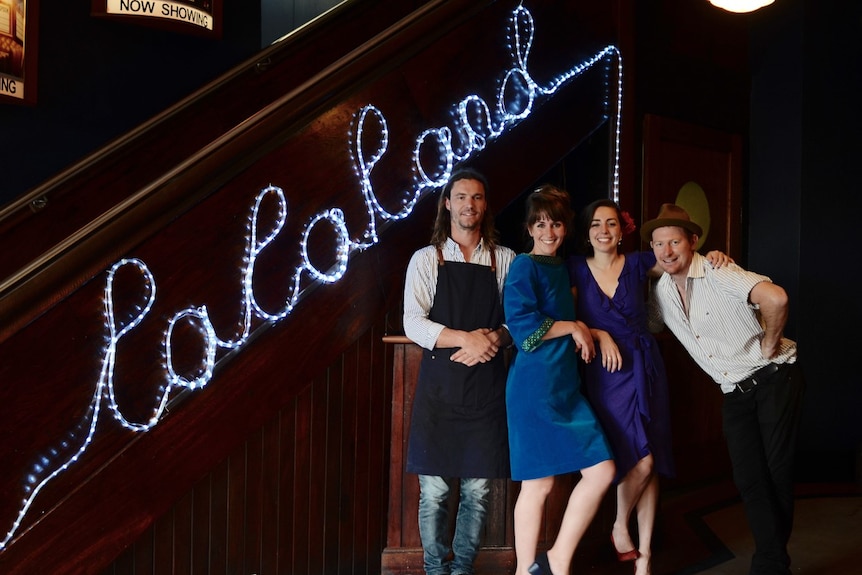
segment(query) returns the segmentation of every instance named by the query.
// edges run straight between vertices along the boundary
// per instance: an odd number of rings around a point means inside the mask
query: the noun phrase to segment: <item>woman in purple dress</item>
[[[618,250],[623,236],[634,231],[634,223],[612,200],[598,200],[585,208],[581,215],[586,256],[572,256],[567,261],[572,288],[577,304],[577,317],[589,326],[601,355],[600,360],[586,364],[583,381],[585,395],[591,403],[612,447],[617,471],[617,510],[611,538],[619,561],[635,561],[635,574],[642,575],[651,573],[651,542],[658,502],[659,476],[669,477],[674,475],[667,378],[660,351],[652,334],[648,331],[645,298],[645,287],[650,275],[660,274],[653,252],[623,254]],[[631,514],[636,509],[638,541],[637,549],[628,528]],[[718,252],[707,255],[711,260],[728,261],[724,254]]]

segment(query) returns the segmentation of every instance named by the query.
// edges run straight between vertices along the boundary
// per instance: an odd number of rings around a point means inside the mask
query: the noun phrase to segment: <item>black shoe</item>
[[[553,575],[549,565],[547,554],[543,552],[538,554],[534,563],[529,567],[528,572],[532,575]]]

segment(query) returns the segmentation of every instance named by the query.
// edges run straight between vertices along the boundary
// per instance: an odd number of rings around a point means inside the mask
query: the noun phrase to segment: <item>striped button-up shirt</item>
[[[438,268],[436,247],[432,245],[421,249],[414,253],[408,265],[405,282],[404,299],[403,328],[407,337],[420,346],[430,350],[434,349],[437,340],[445,326],[430,320],[429,315],[436,295]],[[508,271],[515,254],[511,249],[501,246],[496,247],[496,275],[499,292],[501,295]],[[442,249],[444,261],[466,262],[459,245],[449,237]],[[483,240],[473,252],[469,263],[491,266],[490,253]]]
[[[758,307],[749,301],[749,295],[754,286],[763,281],[772,281],[768,277],[745,270],[733,263],[714,270],[701,254],[695,253],[686,280],[686,292],[688,300],[688,314],[682,304],[681,297],[670,274],[663,274],[651,294],[650,319],[651,327],[654,331],[664,323],[673,333],[700,367],[719,384],[724,393],[733,392],[736,384],[770,362],[762,357],[761,342],[764,333]],[[786,338],[781,338],[778,355],[771,360],[776,363],[793,363],[796,359],[796,343]]]

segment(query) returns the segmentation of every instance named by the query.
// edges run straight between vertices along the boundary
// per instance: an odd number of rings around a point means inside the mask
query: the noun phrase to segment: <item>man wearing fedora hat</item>
[[[734,481],[740,493],[756,545],[749,575],[790,575],[790,559],[787,550],[793,519],[793,468],[804,381],[797,359],[796,343],[782,336],[788,312],[788,298],[784,289],[774,284],[768,277],[745,270],[734,263],[715,269],[694,249],[703,231],[680,206],[664,203],[657,218],[644,223],[641,229],[642,239],[650,243],[659,264],[664,271],[651,294],[651,329],[660,328],[662,323],[670,329],[695,361],[719,386],[724,395],[722,411],[723,428],[732,464]]]

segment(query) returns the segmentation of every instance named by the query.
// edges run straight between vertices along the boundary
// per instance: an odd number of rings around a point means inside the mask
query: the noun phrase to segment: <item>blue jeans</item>
[[[473,562],[477,554],[487,511],[490,480],[467,478],[456,479],[425,475],[419,475],[420,496],[418,512],[420,538],[423,546],[424,568],[427,575],[470,575],[474,573]],[[448,510],[448,498],[451,486],[453,481],[460,481],[460,497],[455,526],[455,533],[450,545]],[[450,549],[453,553],[453,559],[449,561]]]

